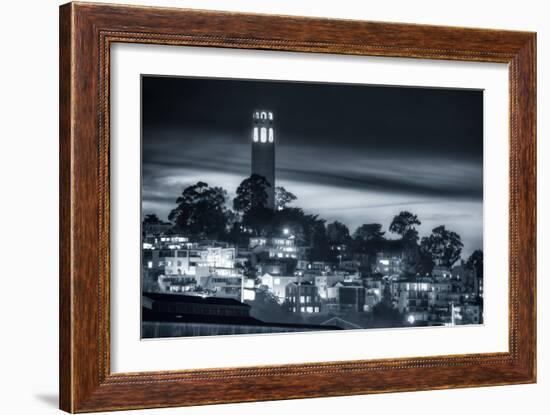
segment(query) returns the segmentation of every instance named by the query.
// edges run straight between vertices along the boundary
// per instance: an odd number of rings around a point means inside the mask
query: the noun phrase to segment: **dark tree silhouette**
[[[386,240],[384,237],[385,232],[381,231],[382,225],[374,223],[370,224],[364,224],[358,227],[354,233],[351,246],[352,248],[352,255],[359,259],[367,271],[364,272],[370,272],[371,267],[374,265],[376,252],[382,249]]]
[[[416,230],[415,225],[420,225],[421,223],[417,216],[407,211],[402,211],[394,217],[390,225],[389,230],[391,232],[400,235],[403,240],[412,241],[418,241],[418,234]]]
[[[233,200],[233,207],[236,211],[244,213],[256,208],[264,208],[267,203],[268,197],[266,189],[271,187],[270,183],[262,176],[254,174],[242,181],[236,191],[236,196]]]
[[[473,270],[476,274],[476,276],[483,276],[483,251],[481,250],[475,250],[470,256],[467,261],[466,264],[468,268]]]
[[[143,220],[144,225],[145,224],[158,224],[163,222],[158,218],[158,217],[156,214],[146,214]]]
[[[430,236],[422,238],[421,245],[421,252],[425,254],[429,253],[437,265],[442,265],[450,268],[460,257],[462,250],[463,244],[459,235],[452,231],[447,230],[443,224],[433,229]]]
[[[318,215],[313,215],[305,214],[301,208],[289,207],[282,210],[274,212],[271,224],[271,230],[270,234],[273,236],[282,236],[285,229],[288,229],[288,234],[293,236],[297,245],[308,246],[312,245],[313,235],[317,231],[322,227],[324,230],[324,220],[318,219]]]
[[[226,230],[227,222],[228,224],[227,210],[225,206],[227,194],[224,190],[218,187],[209,187],[207,183],[202,182],[198,182],[194,185],[186,187],[176,201],[177,207],[170,212],[168,219],[174,222],[177,229],[194,236],[209,237],[222,235]]]
[[[358,241],[364,242],[379,241],[383,240],[385,232],[381,231],[383,225],[375,223],[370,224],[364,224],[358,227],[354,233],[353,238]]]
[[[476,250],[471,254],[466,263],[466,265],[469,269],[473,270],[474,276],[474,280],[472,284],[471,288],[479,288],[479,284],[483,278],[483,268],[484,270],[483,261],[483,250]]]
[[[271,232],[272,226],[272,219],[275,213],[271,209],[261,206],[255,206],[250,208],[245,211],[242,217],[242,224],[248,229],[252,229],[254,235],[259,236],[269,236]]]
[[[415,270],[423,276],[431,274],[434,266],[434,261],[431,252],[426,250],[427,246],[421,244],[418,251],[419,255],[418,261],[415,265]]]
[[[344,224],[337,221],[335,221],[327,225],[326,230],[327,237],[330,244],[339,245],[348,243],[350,240],[350,235],[348,227]]]
[[[398,309],[394,307],[389,287],[387,284],[383,291],[381,301],[372,307],[372,312],[373,322],[372,327],[397,327],[402,325],[403,318]]]
[[[297,200],[297,197],[292,193],[288,191],[283,187],[279,186],[275,188],[275,203],[278,210],[282,210],[282,209],[286,208],[286,206],[296,200]]]
[[[415,229],[408,229],[402,236],[402,240],[406,243],[416,246],[419,240],[419,235],[417,230]]]
[[[250,310],[251,316],[260,320],[267,322],[290,323],[302,323],[302,319],[300,315],[289,313],[287,304],[279,304],[274,294],[266,290],[256,290],[255,300],[251,301],[247,300],[246,303],[252,306]]]
[[[329,242],[326,231],[325,222],[323,219],[318,219],[316,215],[309,217],[310,248],[308,252],[308,259],[311,261],[325,261],[330,258],[330,253]]]

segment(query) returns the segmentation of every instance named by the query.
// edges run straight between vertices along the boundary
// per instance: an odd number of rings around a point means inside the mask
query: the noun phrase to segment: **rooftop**
[[[160,312],[152,311],[146,308],[142,308],[142,322],[161,322],[184,323],[197,323],[208,324],[231,325],[257,326],[262,327],[271,327],[295,329],[314,330],[339,330],[342,328],[336,325],[326,324],[321,325],[307,324],[281,323],[273,322],[265,322],[249,316],[231,316],[209,315],[187,314]]]
[[[193,295],[174,294],[152,293],[146,292],[142,295],[154,301],[163,302],[197,304],[214,305],[235,306],[246,307],[250,308],[250,306],[234,299],[229,298],[211,297],[205,297]]]

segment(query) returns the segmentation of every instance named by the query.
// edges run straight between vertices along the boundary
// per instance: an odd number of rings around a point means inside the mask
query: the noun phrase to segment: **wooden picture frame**
[[[536,33],[449,27],[248,14],[100,4],[70,3],[60,7],[60,408],[69,412],[83,412],[329,396],[528,383],[536,380]],[[110,373],[109,274],[110,255],[109,186],[109,92],[110,46],[116,42],[267,50],[506,63],[509,67],[510,178],[509,199],[509,352],[375,360],[293,364],[274,366],[136,373]]]

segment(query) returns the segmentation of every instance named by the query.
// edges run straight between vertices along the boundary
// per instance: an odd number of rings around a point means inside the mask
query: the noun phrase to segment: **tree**
[[[381,301],[373,306],[372,311],[373,322],[372,327],[397,327],[402,325],[403,318],[396,307],[395,309],[393,302],[389,284],[385,284],[382,294]]]
[[[467,261],[466,264],[468,268],[474,270],[475,274],[475,275],[480,277],[483,276],[483,251],[481,250],[475,250],[470,256]]]
[[[271,223],[270,235],[278,237],[292,235],[295,240],[297,245],[308,245],[310,240],[310,216],[305,214],[301,208],[288,207],[282,210],[275,211]]]
[[[218,187],[209,187],[207,183],[200,181],[193,185],[186,187],[176,201],[177,207],[170,212],[168,219],[174,222],[176,227],[180,230],[194,236],[219,236],[225,232],[228,221],[226,203],[227,193],[222,189]]]
[[[277,210],[281,210],[285,208],[290,203],[298,199],[297,198],[293,193],[287,191],[284,187],[280,186],[279,186],[275,188],[275,202],[277,209]]]
[[[379,241],[384,239],[385,232],[381,231],[383,225],[375,223],[370,224],[364,224],[358,227],[354,233],[353,238],[358,241],[365,242]]]
[[[452,231],[447,230],[443,224],[433,229],[430,236],[422,238],[421,245],[421,253],[425,254],[429,253],[436,264],[445,266],[450,268],[460,257],[462,250],[463,244],[459,235]]]
[[[399,310],[395,308],[383,301],[381,301],[373,306],[372,311],[372,322],[370,326],[374,328],[378,328],[399,327],[403,325],[403,316],[399,312]]]
[[[236,196],[233,200],[233,208],[239,212],[245,213],[255,208],[263,208],[267,205],[268,195],[266,189],[271,187],[270,183],[262,176],[256,174],[255,173],[241,182],[236,191]]]
[[[345,244],[349,242],[350,238],[349,230],[346,225],[337,221],[335,221],[327,225],[326,229],[326,233],[329,243],[335,245],[340,245]]]
[[[236,225],[238,226],[241,218],[239,214],[229,209],[226,209],[225,212],[226,212],[227,222],[227,232],[229,233]]]
[[[271,233],[272,225],[272,219],[275,213],[271,209],[261,206],[255,206],[246,210],[242,218],[242,225],[249,229],[252,229],[254,234],[258,236],[267,236]]]
[[[145,224],[159,224],[163,222],[158,218],[158,217],[156,214],[146,214],[143,220],[144,225]]]
[[[435,264],[431,253],[427,250],[427,246],[421,243],[419,251],[419,260],[415,265],[415,269],[418,273],[422,275],[422,276],[431,274],[432,271]]]
[[[476,250],[471,254],[466,263],[467,268],[473,270],[474,279],[471,283],[470,288],[473,288],[479,295],[479,291],[480,283],[483,278],[483,250]]]
[[[418,234],[416,230],[415,225],[420,225],[421,223],[417,216],[407,211],[401,211],[398,215],[394,216],[389,228],[390,232],[400,235],[403,240],[412,241],[416,242],[418,239]]]
[[[402,235],[402,239],[406,244],[414,246],[418,246],[417,245],[419,239],[419,235],[417,230],[415,229],[408,229],[410,230],[406,230],[404,234]]]
[[[371,224],[363,224],[357,228],[353,235],[352,248],[352,252],[355,254],[360,254],[359,258],[365,268],[370,271],[372,265],[374,265],[376,252],[380,251],[383,247],[385,240],[384,236],[385,232],[381,231],[383,225],[375,223]]]
[[[313,261],[326,261],[331,259],[330,254],[329,241],[326,230],[325,224],[325,220],[321,219],[318,219],[317,215],[307,215],[308,226],[307,231],[310,249],[308,251],[308,260]]]
[[[302,319],[300,315],[291,313],[288,310],[288,304],[279,304],[279,301],[273,293],[267,290],[255,290],[255,299],[251,301],[246,299],[244,303],[251,305],[250,312],[250,316],[265,322],[290,323],[301,323]]]

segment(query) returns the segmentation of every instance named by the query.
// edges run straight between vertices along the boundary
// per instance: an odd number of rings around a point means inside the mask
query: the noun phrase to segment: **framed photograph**
[[[528,383],[536,382],[536,161],[536,35],[527,32],[292,17],[99,4],[69,3],[60,7],[60,407],[68,413]]]

